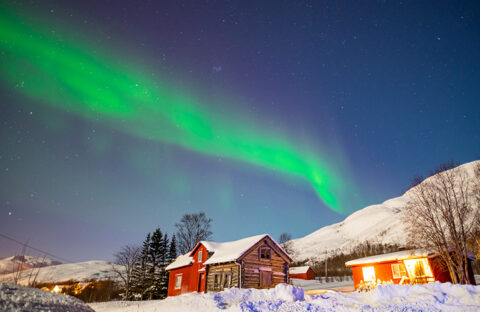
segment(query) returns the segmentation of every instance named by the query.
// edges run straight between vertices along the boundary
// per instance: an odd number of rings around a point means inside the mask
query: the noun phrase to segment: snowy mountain
[[[38,273],[36,280],[37,283],[50,282],[62,282],[71,280],[80,282],[95,279],[95,280],[116,279],[116,273],[114,272],[112,263],[105,261],[89,261],[85,262],[55,265],[39,268],[41,269],[33,269],[22,271],[20,275],[19,283],[24,284],[32,281],[34,276]],[[11,273],[9,274],[0,275],[0,282],[13,282],[16,273]]]
[[[406,244],[405,230],[401,220],[402,212],[409,200],[410,189],[402,196],[387,200],[380,204],[369,206],[357,211],[349,216],[343,221],[332,225],[326,226],[302,238],[296,239],[291,241],[294,261],[302,261],[311,259],[318,260],[323,260],[328,252],[329,256],[336,254],[340,251],[347,252],[364,242],[388,244],[387,243],[402,245]],[[457,167],[473,178],[473,170],[476,164],[480,164],[480,161],[475,161]]]
[[[48,258],[22,255],[15,256],[1,259],[0,260],[0,274],[6,274],[11,273],[15,271],[22,270],[26,270],[34,268],[44,267],[48,266],[61,264],[62,263]]]

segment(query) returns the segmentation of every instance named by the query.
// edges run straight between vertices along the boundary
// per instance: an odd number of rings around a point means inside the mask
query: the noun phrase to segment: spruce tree
[[[177,257],[176,244],[176,239],[175,234],[173,234],[171,239],[169,247],[168,260],[169,263],[173,262]]]
[[[141,300],[145,299],[145,293],[146,289],[148,289],[150,285],[148,276],[149,266],[149,258],[151,238],[151,234],[148,233],[142,245],[141,257],[134,270],[134,285],[133,289],[134,297]]]
[[[166,232],[162,240],[161,245],[160,260],[159,283],[160,288],[159,291],[160,298],[164,298],[167,296],[168,290],[168,273],[165,269],[169,262],[168,260],[169,248],[169,242],[168,235]]]
[[[166,297],[168,292],[168,273],[165,267],[172,262],[177,257],[176,248],[176,239],[174,234],[170,241],[167,233],[163,234],[158,227],[152,234],[148,233],[142,245],[142,249],[141,256],[135,268],[134,277],[134,296],[138,299],[162,299]]]
[[[168,278],[166,274],[165,268],[167,264],[167,258],[168,248],[169,242],[167,234],[163,235],[159,227],[153,233],[150,245],[150,252],[149,257],[151,268],[150,266],[149,274],[151,281],[151,285],[149,289],[149,298],[154,299],[158,299],[165,298],[167,294],[168,286]]]

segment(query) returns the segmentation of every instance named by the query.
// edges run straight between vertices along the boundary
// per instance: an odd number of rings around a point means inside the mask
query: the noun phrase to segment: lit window
[[[399,263],[395,264],[391,264],[393,276],[394,279],[398,279],[404,277],[404,276],[407,277],[407,273],[403,264]]]
[[[403,260],[410,276],[414,278],[419,277],[433,277],[433,275],[429,264],[427,259],[423,258],[419,259]]]
[[[175,289],[181,289],[182,277],[182,275],[178,275],[176,276],[175,285]]]
[[[202,250],[200,250],[198,254],[198,262],[202,262]]]
[[[269,260],[271,259],[271,249],[268,247],[260,247],[260,259],[264,259]]]
[[[373,266],[369,266],[371,267],[363,267],[362,269],[364,280],[364,282],[374,282],[376,278],[375,277],[375,271]]]

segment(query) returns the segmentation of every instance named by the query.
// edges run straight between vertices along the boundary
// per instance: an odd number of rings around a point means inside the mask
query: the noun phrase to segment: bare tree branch
[[[449,271],[453,283],[468,284],[471,279],[468,269],[468,250],[476,235],[479,231],[480,205],[480,165],[477,164],[473,173],[454,167],[454,163],[447,163],[437,168],[434,175],[412,188],[409,192],[410,201],[405,210],[404,219],[409,236],[409,243],[418,247],[433,248],[437,250]]]
[[[205,212],[201,212],[197,214],[185,214],[180,221],[181,222],[174,224],[177,229],[177,234],[176,234],[178,249],[181,254],[185,254],[194,248],[197,243],[203,240],[206,240],[210,238],[212,234],[211,229],[210,231],[212,219],[206,217]]]
[[[124,296],[125,300],[130,299],[132,291],[133,283],[133,279],[134,269],[136,264],[140,258],[141,254],[141,251],[139,247],[135,245],[127,245],[122,247],[122,249],[114,255],[115,259],[115,263],[112,267],[113,271],[118,275],[121,280],[123,284],[124,292]]]

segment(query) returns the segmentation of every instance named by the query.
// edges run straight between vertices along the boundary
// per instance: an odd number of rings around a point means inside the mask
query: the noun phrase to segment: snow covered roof
[[[181,255],[176,258],[175,261],[168,265],[165,269],[166,270],[170,270],[182,267],[187,266],[193,263],[193,258],[187,253],[188,254]]]
[[[271,237],[267,234],[263,234],[241,239],[236,241],[226,242],[221,243],[213,242],[202,241],[201,244],[203,244],[209,252],[213,252],[213,255],[203,264],[213,264],[234,261],[241,257],[244,253],[254,245],[266,237]]]
[[[346,266],[352,266],[364,264],[379,263],[379,262],[398,261],[413,258],[431,257],[438,254],[434,250],[420,249],[416,249],[414,250],[407,250],[396,252],[366,257],[352,260],[345,263]]]
[[[209,252],[214,254],[204,262],[205,265],[221,263],[234,261],[238,259],[254,245],[263,239],[268,238],[291,260],[289,255],[284,250],[268,233],[254,236],[241,239],[236,241],[224,242],[200,241],[192,250],[192,251],[184,255],[180,256],[172,263],[166,267],[166,270],[170,270],[190,265],[194,262],[192,257],[198,247],[202,244]]]
[[[302,274],[307,273],[307,272],[310,267],[308,266],[301,266],[299,267],[293,267],[289,268],[289,274]]]

